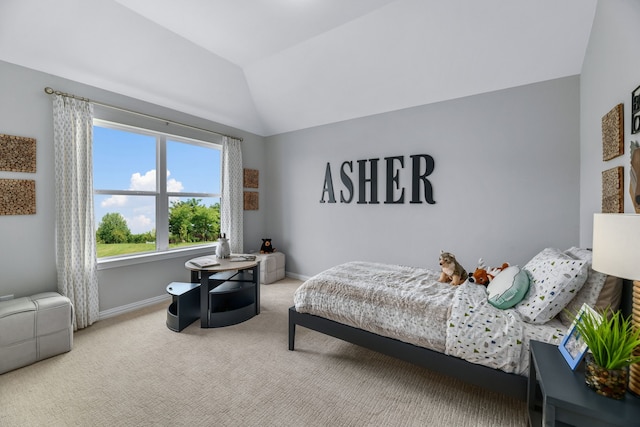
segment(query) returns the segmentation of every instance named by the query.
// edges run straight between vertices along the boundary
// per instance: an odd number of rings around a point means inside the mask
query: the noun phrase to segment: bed
[[[294,350],[296,325],[304,327],[410,362],[484,388],[526,401],[529,345],[530,339],[559,344],[571,320],[564,309],[576,313],[584,302],[597,308],[618,306],[623,298],[622,281],[591,270],[591,251],[573,247],[564,251],[552,248],[545,248],[522,268],[530,278],[528,291],[522,300],[512,308],[498,309],[488,302],[486,287],[468,282],[455,286],[438,282],[439,272],[422,268],[366,262],[350,262],[333,267],[305,281],[294,294],[294,306],[289,309],[289,350]]]

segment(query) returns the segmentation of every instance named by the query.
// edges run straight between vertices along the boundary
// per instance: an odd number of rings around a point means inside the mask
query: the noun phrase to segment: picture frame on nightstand
[[[587,345],[581,337],[576,326],[581,321],[583,316],[588,312],[597,319],[601,316],[596,312],[587,304],[583,304],[560,344],[558,347],[560,352],[572,370],[575,370],[584,356],[588,349]]]

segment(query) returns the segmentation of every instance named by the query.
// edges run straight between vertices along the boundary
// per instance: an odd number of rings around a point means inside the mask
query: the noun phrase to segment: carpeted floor
[[[170,331],[165,324],[167,303],[101,321],[75,334],[73,351],[0,376],[0,426],[341,426],[527,426],[526,403],[483,390],[339,340],[299,327],[296,336],[296,352],[287,351],[287,308],[292,305],[292,295],[301,281],[286,279],[261,288],[261,314],[244,323],[223,328],[201,329],[197,321],[179,333]]]

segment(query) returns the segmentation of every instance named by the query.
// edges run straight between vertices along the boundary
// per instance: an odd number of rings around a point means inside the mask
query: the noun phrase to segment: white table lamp
[[[632,214],[594,214],[593,231],[593,254],[592,269],[610,275],[633,281],[633,287],[632,322],[635,327],[640,327],[640,215]],[[629,381],[629,390],[640,396],[640,364],[634,364],[630,366]],[[636,356],[640,354],[640,348],[635,351]]]

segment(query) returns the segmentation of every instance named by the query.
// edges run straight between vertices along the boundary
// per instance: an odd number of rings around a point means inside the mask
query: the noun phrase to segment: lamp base
[[[636,328],[640,328],[640,281],[633,281],[632,325]],[[637,397],[640,397],[640,363],[637,363],[630,366],[629,375],[628,390]],[[636,356],[640,355],[640,347],[633,352]]]

